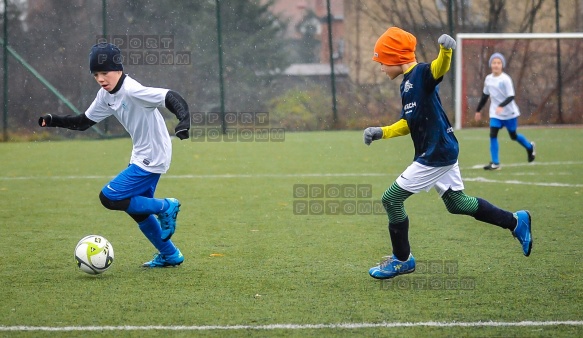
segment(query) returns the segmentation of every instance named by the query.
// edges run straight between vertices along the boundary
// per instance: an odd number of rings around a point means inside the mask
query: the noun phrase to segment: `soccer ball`
[[[76,246],[74,253],[75,260],[78,267],[83,272],[94,275],[103,273],[112,265],[114,257],[114,252],[113,247],[109,241],[103,237],[98,235],[90,235],[81,239]]]

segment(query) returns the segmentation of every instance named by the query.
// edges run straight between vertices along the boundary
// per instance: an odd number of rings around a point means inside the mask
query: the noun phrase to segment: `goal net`
[[[512,78],[516,94],[515,99],[521,112],[520,125],[583,124],[583,33],[537,33],[509,34],[505,33],[471,34],[457,34],[455,95],[455,129],[486,125],[488,118],[479,123],[474,122],[474,114],[482,94],[485,77],[491,73],[488,63],[490,57],[495,51],[505,55],[506,63],[504,70]],[[487,116],[490,99],[482,111],[482,116]]]

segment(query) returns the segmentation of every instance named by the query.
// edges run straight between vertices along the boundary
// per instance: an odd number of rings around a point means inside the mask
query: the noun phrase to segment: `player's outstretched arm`
[[[446,34],[443,34],[439,37],[438,42],[440,45],[440,51],[437,58],[431,62],[431,71],[434,79],[438,79],[444,76],[450,68],[451,60],[453,51],[456,47],[456,41],[450,36]]]
[[[40,127],[59,127],[74,130],[84,131],[85,130],[96,124],[96,122],[91,120],[84,114],[73,116],[69,115],[65,116],[60,116],[51,114],[47,114],[39,118],[38,122]]]
[[[375,140],[391,138],[406,135],[410,133],[408,125],[405,119],[401,119],[393,124],[389,126],[381,127],[369,127],[365,129],[363,137],[364,137],[364,144],[369,145]]]
[[[165,104],[166,108],[172,112],[179,120],[178,124],[175,128],[175,135],[181,140],[189,138],[190,120],[190,115],[188,105],[181,95],[174,91],[170,90],[166,95],[165,100]]]

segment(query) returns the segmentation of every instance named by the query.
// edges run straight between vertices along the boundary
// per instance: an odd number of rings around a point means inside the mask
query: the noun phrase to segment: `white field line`
[[[256,179],[265,178],[291,178],[295,177],[299,178],[316,177],[388,177],[392,175],[384,173],[354,173],[332,174],[322,174],[315,173],[311,174],[229,174],[207,175],[164,175],[164,179],[221,179],[244,178],[252,178]],[[559,187],[578,188],[583,187],[583,184],[575,184],[552,182],[533,182],[513,180],[495,180],[482,177],[468,178],[464,176],[463,181],[470,182],[496,183],[503,184],[527,185],[536,186]],[[61,180],[84,179],[91,179],[110,180],[114,176],[51,176],[47,177],[27,176],[21,176],[19,177],[0,177],[0,180],[10,181],[11,180]]]
[[[463,178],[463,181],[468,182],[473,182],[496,183],[504,184],[525,185],[537,186],[558,187],[567,187],[571,188],[574,187],[578,188],[583,187],[583,184],[570,184],[566,183],[544,182],[532,182],[513,180],[494,180],[481,177],[476,177],[474,178]]]
[[[531,321],[509,322],[496,322],[492,321],[480,322],[406,322],[358,323],[322,324],[279,324],[259,325],[255,326],[251,325],[237,325],[223,326],[219,325],[199,326],[65,326],[61,327],[51,326],[0,326],[0,331],[54,331],[58,332],[69,331],[150,331],[154,330],[163,331],[199,331],[222,330],[294,330],[317,329],[354,329],[377,328],[420,327],[530,327],[553,326],[583,326],[583,321]]]
[[[374,177],[387,176],[387,173],[299,173],[295,174],[206,174],[196,175],[192,174],[178,175],[171,175],[165,174],[162,178],[169,179],[207,179],[240,178],[277,178],[328,177]],[[56,180],[79,179],[111,179],[115,176],[82,175],[72,175],[70,176],[6,176],[0,177],[0,180]]]
[[[579,165],[583,164],[583,162],[579,161],[564,161],[562,162],[539,162],[523,163],[505,164],[501,167],[520,167],[541,166],[546,166],[567,165]],[[470,167],[464,168],[462,169],[479,169],[483,170],[483,164],[481,165],[475,165]]]
[[[276,174],[206,174],[196,175],[192,174],[178,175],[164,175],[164,179],[219,179],[248,178],[252,179],[271,178],[299,178],[322,177],[391,177],[399,174],[381,173],[300,173],[292,174],[278,173]],[[108,180],[113,178],[113,176],[90,175],[71,175],[69,176],[0,176],[0,181],[21,180],[61,180],[84,179],[91,179]],[[583,184],[574,184],[547,182],[530,182],[514,180],[494,180],[481,177],[469,178],[464,177],[463,180],[470,182],[478,182],[508,184],[559,187],[583,187]],[[508,164],[504,167],[522,167],[546,165],[581,165],[583,162],[571,161],[565,162],[542,162],[523,164]],[[462,168],[464,170],[482,169],[482,165]]]

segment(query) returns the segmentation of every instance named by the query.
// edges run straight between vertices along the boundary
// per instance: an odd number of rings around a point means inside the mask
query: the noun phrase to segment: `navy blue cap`
[[[100,43],[92,46],[89,56],[89,67],[91,73],[97,72],[108,71],[123,71],[123,67],[122,63],[123,59],[120,49],[115,45],[108,43]]]

